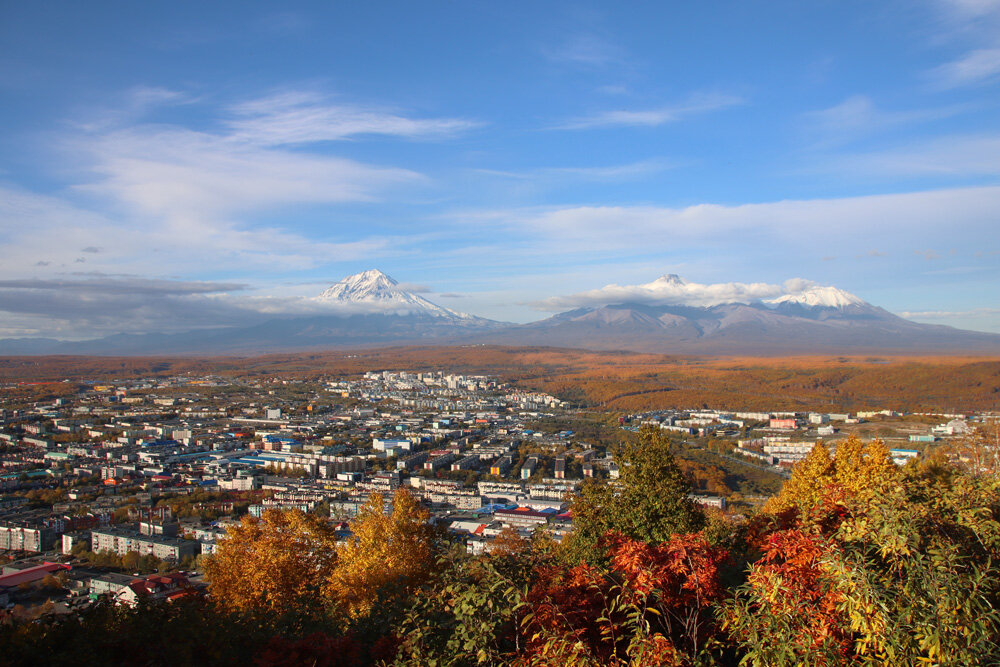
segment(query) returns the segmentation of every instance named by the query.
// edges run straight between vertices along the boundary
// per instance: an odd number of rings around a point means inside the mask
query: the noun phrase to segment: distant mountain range
[[[903,319],[835,287],[816,286],[778,297],[714,303],[710,305],[666,305],[649,300],[596,305],[569,310],[534,323],[519,325],[494,321],[450,310],[400,287],[396,281],[380,271],[370,270],[342,279],[313,299],[325,311],[327,305],[330,313],[277,317],[255,325],[169,334],[120,334],[92,340],[71,342],[48,339],[0,339],[0,355],[76,354],[89,355],[170,355],[246,354],[331,348],[355,348],[403,344],[503,344],[690,354],[930,353],[1000,353],[1000,335],[961,330],[946,326],[922,324]],[[681,292],[690,285],[675,275],[664,276],[646,286],[648,294],[667,291]]]

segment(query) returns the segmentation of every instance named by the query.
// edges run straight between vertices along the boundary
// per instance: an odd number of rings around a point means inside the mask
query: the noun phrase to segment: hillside
[[[406,347],[357,351],[269,355],[253,357],[8,357],[0,358],[0,382],[53,381],[191,374],[259,377],[282,374],[300,377],[359,374],[372,369],[422,369],[494,374],[523,387],[551,393],[583,406],[625,411],[673,407],[688,408],[704,405],[732,409],[807,409],[850,410],[880,408],[908,410],[969,411],[1000,410],[1000,357],[878,357],[856,356],[746,357],[686,357],[619,352],[611,353],[546,348],[488,347]]]

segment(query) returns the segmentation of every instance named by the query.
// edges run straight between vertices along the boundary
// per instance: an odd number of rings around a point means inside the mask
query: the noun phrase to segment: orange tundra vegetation
[[[412,347],[240,357],[188,358],[0,357],[0,380],[166,376],[185,373],[213,373],[235,377],[276,376],[312,378],[333,374],[348,376],[381,369],[463,372],[497,375],[522,387],[550,393],[578,404],[621,411],[708,406],[726,409],[767,410],[819,409],[848,410],[882,408],[903,410],[976,411],[1000,410],[1000,358],[948,356],[924,357],[818,356],[790,357],[689,357],[621,352],[597,352],[551,348],[480,347]]]

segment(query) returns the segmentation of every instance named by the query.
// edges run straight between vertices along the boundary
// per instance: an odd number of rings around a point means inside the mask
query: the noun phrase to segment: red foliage
[[[701,533],[673,534],[669,541],[656,546],[619,536],[611,536],[612,547],[610,551],[613,568],[624,576],[624,592],[637,598],[649,596],[654,590],[659,591],[663,602],[672,607],[691,607],[706,608],[722,598],[723,592],[719,579],[719,566],[727,557],[727,551],[710,546]]]
[[[850,512],[847,506],[848,494],[846,489],[841,484],[831,483],[824,487],[820,500],[808,513],[805,519],[820,530],[821,534],[829,536],[836,532],[845,519],[849,517]]]
[[[586,564],[581,564],[572,568],[546,567],[539,570],[539,578],[528,594],[526,600],[533,615],[526,629],[529,639],[527,643],[529,650],[537,650],[545,641],[545,636],[558,636],[570,642],[582,641],[595,656],[607,658],[614,654],[616,648],[601,632],[599,619],[606,616],[611,584],[598,570]]]
[[[852,641],[838,608],[844,596],[836,590],[832,577],[822,566],[822,559],[834,553],[836,546],[822,536],[808,533],[797,528],[773,533],[767,538],[764,553],[747,582],[758,589],[769,608],[760,612],[775,615],[784,615],[797,620],[801,645],[817,648],[832,641],[844,657],[849,655]]]
[[[684,653],[694,655],[716,631],[712,608],[725,594],[719,579],[719,570],[728,553],[710,545],[701,533],[675,534],[661,545],[651,545],[616,534],[608,534],[604,540],[612,564],[608,575],[586,564],[566,569],[549,567],[539,571],[539,579],[526,598],[533,615],[527,628],[527,649],[537,657],[544,652],[546,641],[556,637],[564,646],[583,646],[588,658],[609,665],[614,657],[623,658],[626,651],[650,664],[680,664]]]

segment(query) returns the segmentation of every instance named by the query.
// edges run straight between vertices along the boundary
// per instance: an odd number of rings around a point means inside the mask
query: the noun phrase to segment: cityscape
[[[884,667],[1000,665],[1000,0],[648,3],[633,0],[298,2],[194,2],[0,2],[0,578],[0,664],[177,667]]]
[[[527,545],[546,538],[555,550],[573,542],[575,511],[584,484],[616,485],[622,478],[620,443],[649,432],[667,441],[686,472],[684,501],[736,527],[767,506],[792,474],[818,451],[834,451],[844,439],[876,439],[890,467],[908,470],[934,461],[995,472],[1000,448],[987,442],[978,459],[969,444],[997,427],[997,412],[905,412],[888,408],[850,411],[728,410],[707,406],[610,413],[519,386],[501,376],[413,369],[368,371],[348,376],[313,374],[158,374],[85,381],[9,381],[2,386],[0,549],[9,558],[0,577],[0,601],[16,619],[79,614],[109,604],[141,610],[140,604],[212,598],[219,580],[208,563],[245,522],[287,513],[315,516],[329,526],[333,551],[355,543],[355,524],[374,502],[391,517],[401,489],[420,505],[440,539],[469,558],[495,558],[515,541]]]

